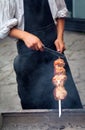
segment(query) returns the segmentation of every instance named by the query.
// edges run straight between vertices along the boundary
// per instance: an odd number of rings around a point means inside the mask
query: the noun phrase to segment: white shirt
[[[24,30],[24,9],[23,0],[0,0],[0,39],[2,39],[6,37],[9,33],[10,29],[14,27],[15,26],[19,29]],[[66,9],[66,5],[64,1],[65,0],[48,0],[49,4],[53,19],[57,18],[66,17],[68,12],[67,7]]]

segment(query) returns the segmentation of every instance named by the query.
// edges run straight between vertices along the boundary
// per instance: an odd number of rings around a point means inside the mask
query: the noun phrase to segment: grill
[[[50,110],[45,109],[41,110],[43,109],[38,110],[37,108],[37,110],[33,109],[34,110],[29,110],[25,111],[17,112],[1,113],[1,118],[0,116],[1,120],[0,118],[1,129],[0,130],[85,130],[85,110],[83,109],[72,109],[66,110],[68,109],[62,110],[62,115],[60,119],[58,116],[58,110],[52,109],[53,110],[49,109]]]

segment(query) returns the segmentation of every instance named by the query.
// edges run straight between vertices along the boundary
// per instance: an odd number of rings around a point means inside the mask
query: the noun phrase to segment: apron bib
[[[23,41],[19,40],[17,46],[18,51],[19,55],[15,58],[14,64],[14,68],[16,73],[18,86],[18,93],[20,97],[21,101],[22,108],[25,109],[54,109],[58,108],[58,102],[54,99],[53,92],[54,87],[52,83],[52,79],[54,70],[53,65],[54,60],[58,58],[59,57],[54,56],[48,52],[44,51],[43,52],[37,51],[32,50],[26,47]],[[25,23],[24,30],[33,34],[40,38],[44,45],[50,48],[55,50],[54,42],[57,37],[55,24],[54,23],[49,6],[48,1],[49,0],[24,0],[24,17]],[[66,99],[62,101],[62,108],[80,108],[82,107],[79,96],[74,83],[67,61],[65,61],[66,63],[66,67],[68,79],[65,85],[66,88],[68,92],[68,95]]]

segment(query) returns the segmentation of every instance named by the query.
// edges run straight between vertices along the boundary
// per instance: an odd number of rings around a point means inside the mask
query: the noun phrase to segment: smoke
[[[54,71],[53,66],[53,62],[55,57],[54,57],[48,52],[43,52],[36,52],[30,55],[28,55],[20,56],[17,61],[18,61],[16,66],[17,66],[18,69],[16,70],[17,76],[18,88],[18,92],[21,99],[22,104],[25,104],[26,108],[31,108],[36,109],[34,108],[43,109],[41,108],[50,109],[58,107],[56,106],[57,104],[53,96],[53,91],[54,87],[52,83],[52,79]]]

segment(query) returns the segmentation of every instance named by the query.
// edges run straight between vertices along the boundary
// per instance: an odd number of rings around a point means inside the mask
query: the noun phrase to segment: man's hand
[[[23,40],[25,44],[28,48],[30,48],[34,50],[38,50],[42,51],[43,50],[43,46],[44,46],[40,39],[36,36],[30,33],[26,32],[24,32],[24,35]]]
[[[43,50],[43,46],[44,46],[40,39],[36,36],[32,34],[25,31],[20,30],[16,28],[14,28],[10,30],[9,34],[12,38],[13,37],[23,40],[25,44],[28,48],[32,48],[34,50],[38,50],[42,51]]]
[[[59,39],[56,39],[54,43],[56,47],[56,50],[62,53],[63,52],[64,52],[66,48],[65,45],[64,41]]]

